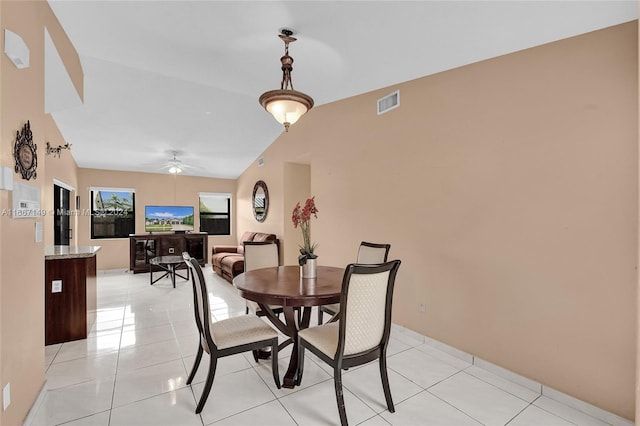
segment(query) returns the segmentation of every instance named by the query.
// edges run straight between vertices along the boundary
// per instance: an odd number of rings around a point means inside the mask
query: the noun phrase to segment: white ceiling
[[[290,54],[295,60],[292,78],[295,88],[309,94],[320,105],[452,68],[636,19],[638,15],[638,1],[304,1],[87,1],[49,0],[51,7],[79,53],[85,77],[84,104],[52,112],[65,139],[71,144],[78,167],[163,173],[174,149],[183,163],[193,166],[186,173],[201,176],[237,178],[284,130],[258,103],[258,97],[265,91],[279,88],[281,75],[279,59],[285,49],[277,34],[281,27],[293,28],[299,40],[290,46]],[[69,105],[61,101],[52,105]]]

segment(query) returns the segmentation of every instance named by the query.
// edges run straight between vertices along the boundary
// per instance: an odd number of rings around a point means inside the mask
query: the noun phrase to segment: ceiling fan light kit
[[[169,167],[168,171],[172,174],[178,174],[182,172],[183,171],[182,162],[175,157],[179,153],[176,151],[172,151],[173,157],[173,159],[168,162]]]
[[[288,131],[290,125],[298,121],[298,119],[314,106],[314,100],[308,95],[302,92],[294,90],[291,78],[293,59],[288,53],[289,44],[297,40],[293,36],[293,31],[289,29],[282,29],[278,36],[282,39],[285,45],[285,54],[280,58],[283,75],[280,89],[268,91],[262,94],[259,99],[259,103],[280,123],[284,125],[286,131]]]

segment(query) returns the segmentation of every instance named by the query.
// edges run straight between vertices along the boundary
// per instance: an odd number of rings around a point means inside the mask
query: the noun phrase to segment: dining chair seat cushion
[[[223,349],[278,337],[278,333],[271,327],[257,316],[249,315],[242,315],[211,323],[211,328],[214,340],[219,349]]]
[[[323,308],[326,311],[324,312],[329,312],[335,314],[339,312],[340,310],[340,305],[339,303],[335,303],[335,304],[324,305]]]
[[[339,322],[330,322],[322,325],[301,330],[298,332],[298,336],[307,341],[317,348],[326,355],[332,358],[335,356],[338,342]]]

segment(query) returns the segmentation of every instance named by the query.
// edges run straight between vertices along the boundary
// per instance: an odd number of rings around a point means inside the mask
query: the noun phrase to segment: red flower
[[[300,209],[300,203],[298,202],[295,207],[293,211],[292,217],[293,225],[294,223],[294,228],[298,228],[297,227],[300,222],[300,218],[301,214]]]
[[[302,231],[303,237],[303,244],[300,248],[299,264],[301,265],[305,264],[307,259],[314,259],[318,257],[313,253],[318,244],[310,243],[310,222],[312,215],[317,218],[318,210],[315,205],[315,195],[314,197],[307,199],[303,208],[301,208],[299,201],[294,208],[292,214],[292,221],[295,229],[299,224]]]

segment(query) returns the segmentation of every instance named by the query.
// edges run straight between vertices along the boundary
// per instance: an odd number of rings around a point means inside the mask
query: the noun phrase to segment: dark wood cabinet
[[[206,263],[208,247],[208,233],[196,233],[172,234],[148,234],[130,235],[130,268],[134,273],[149,272],[149,262],[153,257],[175,255],[181,255],[185,251],[189,253],[191,257],[196,258],[203,267]]]
[[[164,236],[158,240],[158,249],[157,256],[181,255],[185,251],[186,245],[185,238],[181,236]]]
[[[86,338],[96,318],[97,300],[96,252],[90,253],[53,254],[45,256],[45,345],[60,343]]]

